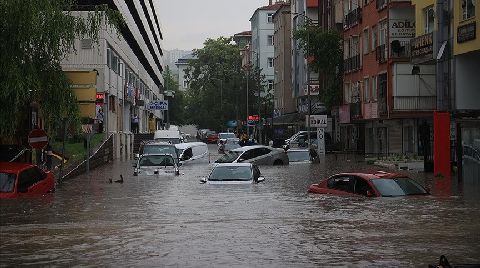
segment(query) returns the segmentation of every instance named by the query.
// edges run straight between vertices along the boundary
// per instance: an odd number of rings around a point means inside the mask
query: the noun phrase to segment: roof
[[[29,163],[13,162],[0,162],[0,171],[3,172],[15,172],[34,166],[34,165]]]
[[[219,163],[215,165],[214,168],[226,166],[229,167],[247,167],[245,166],[249,167],[253,165],[252,163]]]
[[[252,19],[258,11],[266,11],[270,10],[271,11],[275,11],[281,7],[281,6],[285,4],[286,3],[280,2],[274,4],[261,7],[256,9],[252,16],[251,15],[250,22]]]
[[[271,149],[270,148],[269,146],[261,145],[254,145],[250,146],[244,146],[240,148],[237,148],[231,151],[241,151],[243,152],[251,149],[262,148],[267,148]]]
[[[241,36],[250,36],[252,35],[252,31],[248,30],[249,31],[245,31],[238,33],[234,34],[234,37]]]
[[[390,179],[400,177],[407,177],[403,175],[402,174],[389,172],[381,171],[376,171],[374,172],[369,172],[361,173],[363,172],[355,173],[340,173],[336,175],[352,175],[361,177],[367,179]]]
[[[175,65],[177,65],[188,64],[189,62],[189,61],[193,60],[198,59],[197,56],[192,53],[190,53],[178,59],[175,63]]]
[[[175,158],[171,155],[173,154],[159,153],[153,153],[149,154],[145,154],[141,155],[141,158],[148,156],[165,156]]]
[[[184,149],[195,146],[207,146],[207,144],[202,142],[186,142],[188,143],[183,143],[175,144],[175,147],[178,149]]]

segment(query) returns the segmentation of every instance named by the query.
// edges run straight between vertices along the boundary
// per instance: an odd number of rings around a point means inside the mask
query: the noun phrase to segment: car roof
[[[351,175],[361,177],[365,179],[392,179],[400,177],[407,177],[407,176],[397,173],[382,171],[373,171],[375,172],[357,173],[340,173],[335,175]]]
[[[178,149],[185,149],[190,147],[199,146],[207,146],[207,144],[202,142],[186,142],[188,143],[183,143],[175,144],[175,147]]]
[[[142,158],[146,156],[169,156],[173,158],[175,158],[170,154],[163,153],[161,154],[156,153],[158,154],[152,153],[154,154],[145,154],[141,155],[141,159]]]
[[[168,142],[160,141],[148,141],[150,142],[143,144],[146,145],[167,145],[174,146],[174,145]]]
[[[242,167],[246,166],[249,167],[254,165],[251,163],[218,163],[214,168],[226,166],[229,167]]]
[[[271,147],[263,145],[253,145],[249,146],[245,146],[238,148],[237,148],[231,151],[239,151],[243,152],[251,149],[261,148],[265,148],[272,149]]]
[[[287,153],[290,152],[309,152],[309,149],[289,149],[288,148]]]
[[[15,162],[0,162],[0,171],[3,172],[17,172],[21,170],[23,170],[27,168],[33,167],[34,165],[29,163]]]

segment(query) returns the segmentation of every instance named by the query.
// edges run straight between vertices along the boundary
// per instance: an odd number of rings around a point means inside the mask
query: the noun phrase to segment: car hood
[[[209,181],[211,180],[207,181],[207,184],[216,184],[220,185],[220,184],[224,185],[231,184],[241,184],[245,185],[252,184],[253,182],[253,180],[245,181]]]
[[[168,176],[173,175],[171,176],[176,175],[176,171],[178,171],[178,169],[174,167],[170,166],[165,167],[165,166],[160,167],[156,166],[151,166],[153,167],[141,167],[137,169],[138,173],[138,175],[155,176],[160,175],[164,175]],[[158,171],[158,174],[155,174],[155,171]]]

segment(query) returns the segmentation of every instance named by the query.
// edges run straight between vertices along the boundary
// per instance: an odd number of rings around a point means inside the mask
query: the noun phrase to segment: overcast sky
[[[250,30],[250,24],[249,20],[255,10],[259,7],[268,5],[268,0],[156,0],[156,7],[159,18],[163,28],[163,45],[166,50],[178,49],[189,50],[203,47],[203,42],[208,38],[217,38],[221,36],[230,36],[243,31]]]

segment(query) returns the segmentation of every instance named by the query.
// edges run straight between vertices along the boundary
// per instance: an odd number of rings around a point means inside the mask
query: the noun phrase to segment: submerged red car
[[[342,173],[334,175],[324,180],[317,184],[310,185],[308,192],[312,193],[338,195],[340,196],[361,195],[369,197],[390,197],[412,195],[426,195],[430,193],[422,186],[414,180],[406,176],[399,174],[380,171],[373,173]]]
[[[0,198],[11,198],[43,194],[54,191],[55,182],[53,173],[50,171],[44,171],[37,166],[29,163],[20,163],[0,162]]]

